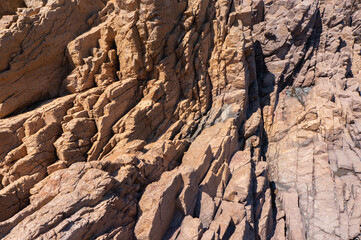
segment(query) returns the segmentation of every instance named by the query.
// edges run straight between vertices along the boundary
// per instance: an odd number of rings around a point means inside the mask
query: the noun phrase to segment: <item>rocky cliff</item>
[[[0,0],[0,239],[175,239],[179,240],[258,239],[288,240],[311,239],[359,239],[361,219],[361,2],[356,0],[61,0]]]

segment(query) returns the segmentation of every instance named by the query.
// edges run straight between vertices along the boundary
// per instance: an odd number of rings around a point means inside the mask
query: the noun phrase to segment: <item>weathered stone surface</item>
[[[57,96],[62,79],[65,75],[66,71],[66,65],[64,55],[66,44],[74,38],[78,34],[85,31],[90,27],[87,24],[87,19],[102,8],[105,4],[100,0],[90,0],[74,1],[68,0],[62,1],[59,0],[55,1],[48,1],[46,6],[31,12],[29,8],[19,13],[19,17],[16,23],[9,28],[0,32],[0,50],[1,54],[0,65],[0,117],[6,116],[17,110],[22,109],[27,106],[38,101]]]
[[[38,0],[0,1],[0,239],[223,239],[358,239],[361,235],[361,99],[360,94],[361,62],[361,5],[360,1],[274,0],[217,1],[201,0]]]
[[[23,0],[15,0],[13,1],[1,0],[0,5],[0,17],[2,17],[4,15],[12,15],[16,13],[17,9],[17,8],[21,8],[26,6]]]

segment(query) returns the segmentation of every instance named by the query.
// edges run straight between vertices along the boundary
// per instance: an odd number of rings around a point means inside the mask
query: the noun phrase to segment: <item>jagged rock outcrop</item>
[[[219,0],[38,0],[0,1],[0,238],[7,239],[223,239],[357,239],[361,237],[361,95],[360,91],[361,71],[361,3],[357,0],[245,0],[241,1]]]
[[[30,8],[21,8],[17,14],[0,33],[0,50],[1,54],[0,67],[0,79],[1,85],[0,96],[0,117],[3,117],[13,112],[45,99],[57,96],[59,92],[61,82],[66,75],[66,66],[64,54],[67,43],[73,39],[79,34],[89,29],[88,20],[91,16],[104,7],[104,3],[100,0],[77,1],[66,0],[62,1],[48,1],[44,7],[41,7],[33,1],[27,1]]]

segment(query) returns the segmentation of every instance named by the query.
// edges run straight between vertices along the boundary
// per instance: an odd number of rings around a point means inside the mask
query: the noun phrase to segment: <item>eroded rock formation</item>
[[[32,0],[0,1],[0,239],[203,239],[291,239],[360,239],[361,209],[361,2],[357,0],[238,0]]]

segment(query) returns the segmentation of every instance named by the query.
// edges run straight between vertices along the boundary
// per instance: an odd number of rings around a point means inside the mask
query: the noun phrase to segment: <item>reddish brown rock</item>
[[[295,0],[291,1],[257,0],[233,1],[185,0],[40,0],[0,1],[0,238],[7,239],[259,239],[358,239],[361,235],[361,149],[360,44],[361,4],[356,0],[338,1]]]
[[[0,32],[0,50],[1,54],[0,67],[0,80],[1,84],[0,97],[0,117],[6,116],[17,110],[22,109],[27,106],[38,101],[57,96],[61,82],[66,72],[64,53],[67,43],[73,39],[78,34],[85,31],[89,28],[87,21],[90,16],[100,10],[105,4],[100,0],[84,0],[76,2],[67,0],[63,1],[58,0],[56,1],[48,1],[46,6],[31,12],[27,9],[18,13],[19,17],[16,23],[9,28]]]

